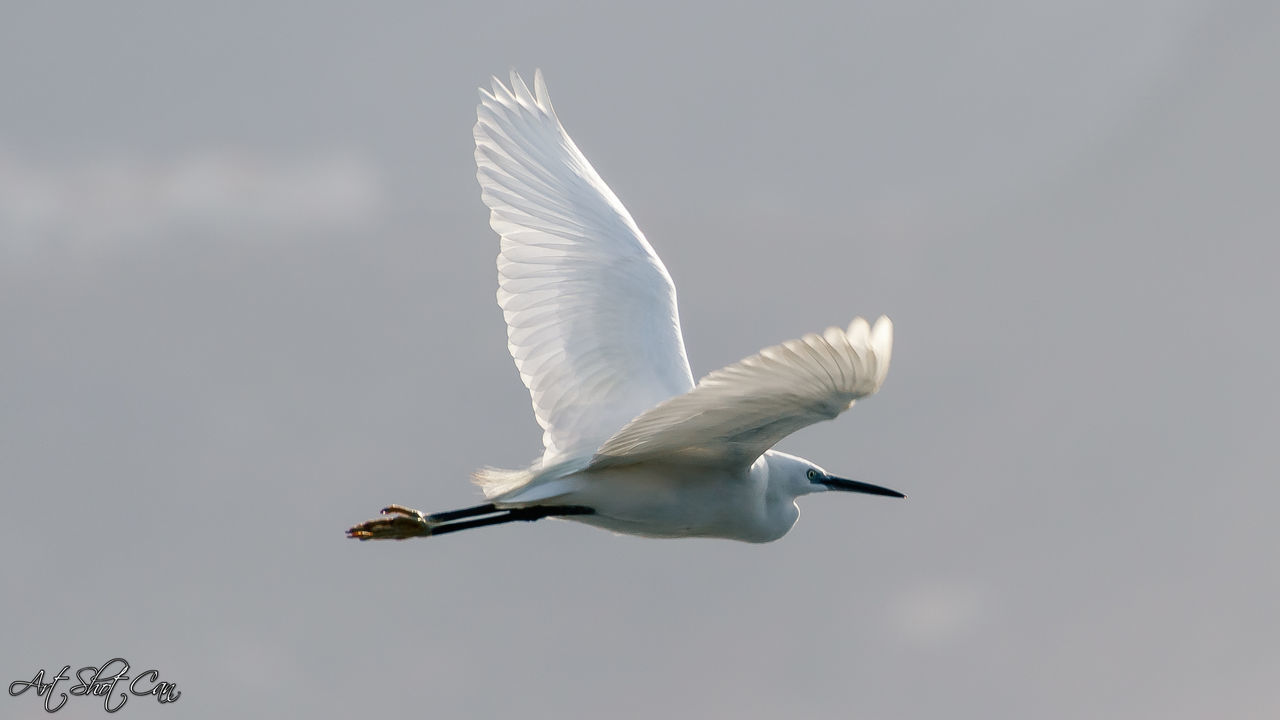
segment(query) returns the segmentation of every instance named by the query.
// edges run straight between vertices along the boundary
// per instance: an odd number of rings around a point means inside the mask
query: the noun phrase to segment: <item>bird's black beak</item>
[[[825,476],[816,481],[833,490],[852,492],[900,498],[905,498],[904,494],[888,488],[867,483],[830,476]]]

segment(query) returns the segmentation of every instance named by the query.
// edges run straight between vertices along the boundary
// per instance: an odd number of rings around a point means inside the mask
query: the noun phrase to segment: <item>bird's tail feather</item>
[[[524,469],[507,469],[492,467],[483,467],[473,472],[473,480],[482,490],[487,499],[499,501],[523,502],[555,496],[560,493],[551,487],[551,482],[587,468],[591,457],[581,457],[545,464],[539,461]],[[545,487],[544,492],[532,492]]]
[[[486,498],[490,499],[519,488],[527,484],[534,474],[535,468],[515,469],[507,469],[485,466],[473,472],[473,482],[481,488]]]

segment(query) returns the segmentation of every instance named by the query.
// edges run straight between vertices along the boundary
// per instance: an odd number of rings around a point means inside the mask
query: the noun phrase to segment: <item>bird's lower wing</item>
[[[878,391],[889,369],[892,341],[892,323],[882,315],[872,329],[864,318],[856,318],[846,331],[836,327],[768,348],[757,354],[705,376],[692,391],[666,400],[635,418],[602,445],[591,462],[592,469],[658,460],[694,463],[752,462],[784,437],[808,425],[836,417],[860,398]]]

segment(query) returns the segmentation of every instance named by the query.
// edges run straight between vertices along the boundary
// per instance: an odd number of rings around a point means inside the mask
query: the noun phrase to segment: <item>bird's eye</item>
[[[813,480],[818,476],[816,470],[810,469],[807,473],[808,479]]]

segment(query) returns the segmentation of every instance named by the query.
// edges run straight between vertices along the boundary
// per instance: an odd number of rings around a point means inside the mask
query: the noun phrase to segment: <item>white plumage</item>
[[[498,301],[508,325],[509,350],[532,397],[535,416],[544,429],[545,463],[594,450],[608,434],[654,404],[693,387],[677,313],[675,288],[665,268],[624,207],[567,135],[556,116],[540,73],[535,75],[536,97],[516,74],[512,76],[513,93],[495,79],[492,93],[483,91],[475,128],[476,160],[483,201],[491,210],[490,225],[500,237]]]
[[[540,72],[535,73],[534,92],[513,71],[510,89],[495,78],[492,92],[482,89],[475,134],[477,173],[493,230],[500,236],[498,301],[508,325],[509,350],[531,395],[535,416],[543,429],[544,455],[534,466],[519,470],[484,469],[475,474],[490,504],[427,516],[397,505],[383,511],[391,516],[355,526],[348,533],[361,539],[406,538],[511,521],[561,516],[620,532],[657,537],[706,536],[761,542],[783,536],[797,519],[796,496],[832,489],[902,497],[900,492],[831,476],[809,461],[769,449],[778,441],[806,425],[833,418],[881,386],[889,368],[893,327],[886,316],[872,325],[857,317],[846,331],[835,327],[778,345],[710,374],[694,386],[685,353],[672,279],[628,212],[588,162],[559,122]]]

